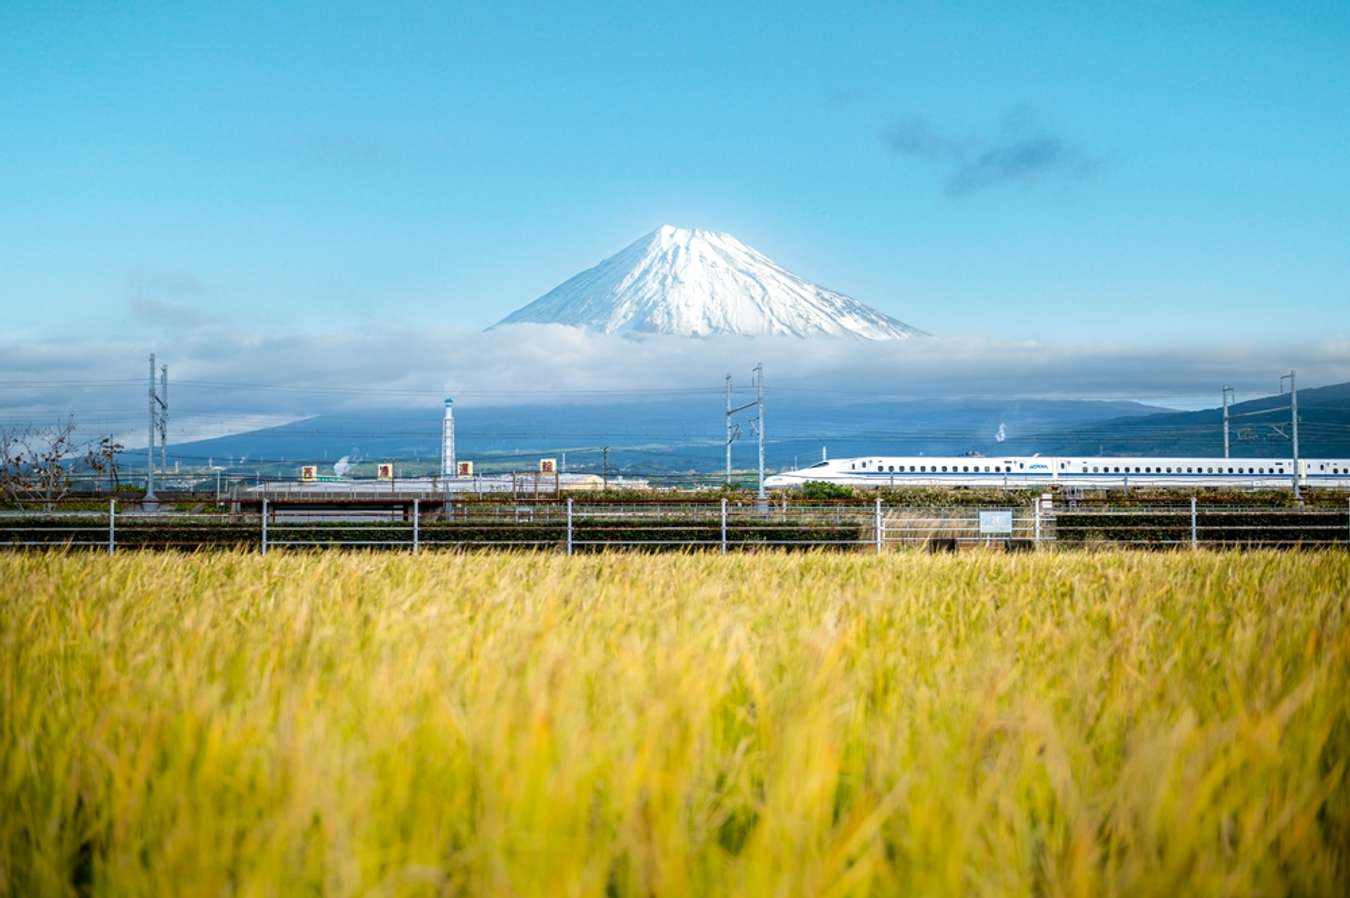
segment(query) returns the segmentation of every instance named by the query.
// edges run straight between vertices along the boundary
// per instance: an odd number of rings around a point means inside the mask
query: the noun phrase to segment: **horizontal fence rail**
[[[110,500],[105,509],[0,511],[0,548],[97,550],[184,549],[314,550],[336,548],[418,551],[492,548],[555,551],[572,554],[609,550],[657,551],[661,550],[720,551],[827,549],[880,552],[909,548],[950,551],[985,545],[1015,550],[1053,547],[1226,548],[1350,546],[1350,504],[1298,507],[1254,507],[1220,504],[1134,506],[1087,503],[1050,504],[1046,499],[1021,507],[893,507],[878,499],[871,505],[793,505],[740,501],[659,504],[583,503],[569,499],[562,502],[521,502],[479,506],[415,500],[402,509],[373,516],[365,509],[311,509],[265,500],[255,508],[237,512],[126,511]]]

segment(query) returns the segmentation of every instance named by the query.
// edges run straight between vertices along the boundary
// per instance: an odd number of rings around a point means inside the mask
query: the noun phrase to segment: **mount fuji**
[[[564,324],[606,333],[648,333],[703,337],[726,334],[750,336],[783,335],[800,337],[847,336],[871,340],[899,340],[927,334],[847,296],[807,281],[791,273],[729,234],[664,225],[594,267],[578,274],[531,303],[512,313],[492,327],[523,323]]]

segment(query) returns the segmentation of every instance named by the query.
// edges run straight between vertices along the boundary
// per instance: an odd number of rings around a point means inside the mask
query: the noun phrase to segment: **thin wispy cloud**
[[[299,143],[307,159],[319,163],[343,167],[360,167],[378,165],[389,161],[390,151],[385,143],[359,134],[337,131],[311,131],[301,136]]]
[[[914,118],[895,122],[882,133],[883,144],[895,155],[931,163],[942,173],[943,192],[950,197],[958,198],[1003,186],[1034,186],[1069,187],[1093,175],[1100,169],[1100,160],[1071,141],[1048,130],[1029,111],[1019,110],[1005,116],[989,133],[971,136],[956,136],[938,131],[926,119]]]
[[[153,271],[138,268],[127,276],[127,308],[131,317],[139,323],[173,329],[195,328],[210,323],[213,317],[199,306],[211,292],[203,281],[192,273]]]

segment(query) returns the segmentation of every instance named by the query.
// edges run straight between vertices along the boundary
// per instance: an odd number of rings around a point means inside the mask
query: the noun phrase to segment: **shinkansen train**
[[[930,456],[908,457],[867,456],[826,460],[802,469],[783,472],[765,478],[766,488],[798,487],[812,481],[854,486],[953,485],[1004,487],[1055,485],[1081,486],[1085,488],[1233,486],[1243,488],[1292,488],[1295,464],[1291,459],[1253,458],[1110,457],[936,457]],[[1301,459],[1297,464],[1300,487],[1336,487],[1350,489],[1350,459]]]

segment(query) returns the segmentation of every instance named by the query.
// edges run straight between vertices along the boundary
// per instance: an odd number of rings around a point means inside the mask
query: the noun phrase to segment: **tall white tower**
[[[444,402],[443,432],[442,439],[442,476],[446,478],[452,478],[456,476],[453,405],[452,398],[447,397]]]

